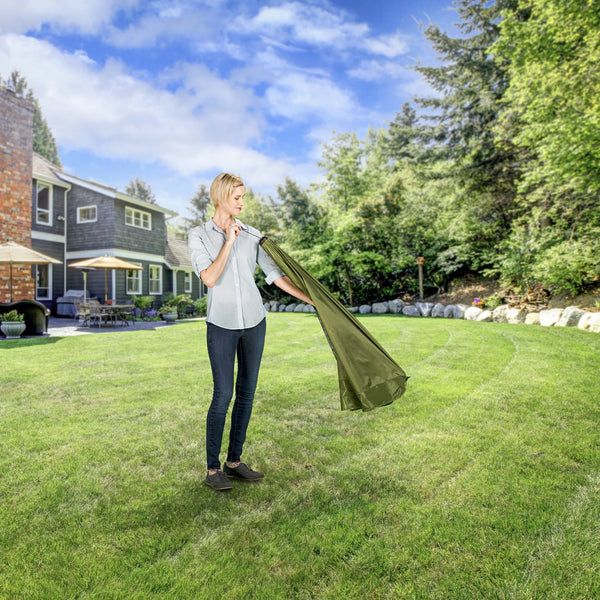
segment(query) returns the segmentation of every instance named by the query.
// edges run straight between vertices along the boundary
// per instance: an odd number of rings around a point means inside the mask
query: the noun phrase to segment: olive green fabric
[[[342,410],[361,410],[366,411],[389,404],[401,396],[405,391],[407,376],[403,371],[369,332],[329,291],[272,241],[267,238],[261,238],[261,245],[293,283],[313,301],[322,326],[337,361],[341,404]]]

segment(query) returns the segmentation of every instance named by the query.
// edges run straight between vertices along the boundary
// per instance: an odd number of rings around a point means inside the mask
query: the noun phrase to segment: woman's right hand
[[[227,228],[226,235],[226,242],[233,244],[235,241],[241,230],[241,226],[235,222]]]

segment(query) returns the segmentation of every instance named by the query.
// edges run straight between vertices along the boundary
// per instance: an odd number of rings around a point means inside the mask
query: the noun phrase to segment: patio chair
[[[103,323],[106,315],[103,313],[101,305],[99,301],[95,300],[89,300],[89,321],[90,325],[96,324],[100,327]]]
[[[72,300],[75,309],[75,313],[74,320],[78,321],[82,319],[83,321],[82,325],[84,326],[89,323],[90,311],[89,306],[85,305],[80,299],[76,298]]]

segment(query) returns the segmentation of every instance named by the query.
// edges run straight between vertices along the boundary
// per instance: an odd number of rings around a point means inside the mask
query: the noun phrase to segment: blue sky
[[[362,138],[368,127],[384,128],[407,99],[432,92],[411,67],[418,61],[431,65],[435,58],[417,23],[431,20],[447,30],[457,20],[450,0],[251,0],[238,2],[217,0],[0,0],[0,76],[5,78],[16,68],[26,77],[57,140],[65,171],[124,190],[129,181],[137,176],[150,184],[160,204],[186,216],[188,203],[198,186],[224,170],[239,174],[254,190],[271,195],[287,175],[303,185],[318,181],[321,144],[330,140],[334,132],[354,131]]]

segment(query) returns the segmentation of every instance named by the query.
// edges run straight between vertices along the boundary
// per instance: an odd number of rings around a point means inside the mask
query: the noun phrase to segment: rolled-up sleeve
[[[188,239],[188,248],[192,264],[196,273],[199,278],[202,271],[209,267],[213,262],[208,253],[205,245],[200,236],[200,227],[195,227],[190,231]]]
[[[284,274],[278,267],[271,257],[267,255],[265,251],[259,245],[258,252],[258,263],[265,275],[267,285],[268,284],[272,284],[275,280],[284,276]]]

